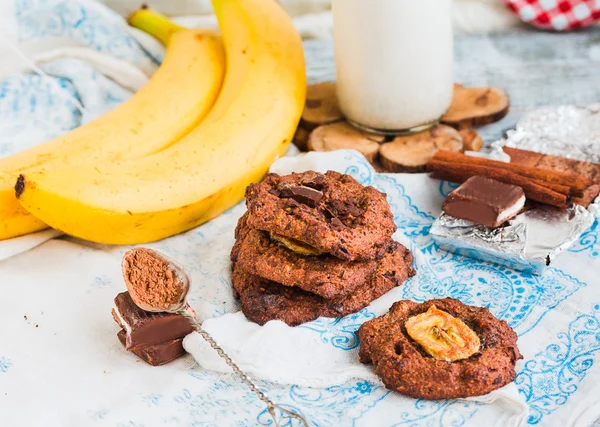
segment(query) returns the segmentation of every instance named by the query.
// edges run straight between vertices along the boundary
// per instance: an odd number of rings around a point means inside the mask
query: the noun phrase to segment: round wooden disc
[[[463,140],[463,151],[480,151],[483,146],[483,140],[477,132],[473,129],[464,129],[458,130]]]
[[[424,172],[426,164],[434,155],[438,150],[442,149],[457,152],[462,151],[463,145],[462,139],[458,131],[449,126],[441,125],[437,125],[432,128],[423,132],[406,136],[398,136],[391,142],[383,144],[380,148],[380,161],[385,170],[389,172]]]
[[[503,90],[491,87],[473,87],[469,88],[455,83],[453,99],[451,105],[442,118],[441,122],[460,129],[468,128],[477,125],[482,125],[494,122],[503,118],[508,112],[510,103],[508,95]]]
[[[354,149],[362,153],[371,163],[375,160],[379,150],[380,144],[384,140],[384,136],[368,133],[358,129],[345,122],[338,122],[320,126],[313,130],[309,137],[308,144],[309,149],[315,151],[331,151],[341,149]]]
[[[313,129],[319,125],[326,124],[342,120],[343,116],[339,108],[337,99],[335,82],[326,82],[307,86],[307,96],[304,110],[302,116],[302,126],[309,130]]]
[[[308,140],[310,132],[302,127],[298,127],[294,136],[293,141],[293,142],[296,146],[296,147],[302,151],[308,151]]]

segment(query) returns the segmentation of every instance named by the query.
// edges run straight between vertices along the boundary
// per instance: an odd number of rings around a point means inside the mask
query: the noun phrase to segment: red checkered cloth
[[[525,22],[540,28],[553,30],[562,31],[588,26],[593,24],[600,19],[600,0],[503,0],[506,6]]]

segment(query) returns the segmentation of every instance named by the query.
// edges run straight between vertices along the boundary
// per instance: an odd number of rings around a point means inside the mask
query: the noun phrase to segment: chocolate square
[[[153,366],[159,366],[171,362],[186,353],[186,352],[182,344],[184,338],[180,338],[166,342],[142,347],[138,346],[129,350],[131,351],[147,363]],[[125,348],[126,344],[126,331],[120,330],[117,335],[121,343]]]
[[[128,292],[124,292],[117,295],[114,301],[115,305],[112,312],[114,319],[126,333],[125,340],[125,345],[126,349],[131,350],[163,343],[182,338],[191,333],[193,329],[189,322],[182,316],[174,314],[161,312],[157,313],[144,311],[137,306],[131,298]]]
[[[524,206],[525,196],[522,188],[480,176],[475,176],[470,178],[459,187],[447,196],[442,208],[445,213],[454,217],[467,220],[491,228],[497,227],[518,214]]]

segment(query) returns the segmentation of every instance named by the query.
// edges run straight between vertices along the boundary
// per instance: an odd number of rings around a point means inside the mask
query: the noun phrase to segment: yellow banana
[[[15,197],[15,183],[20,173],[44,172],[75,165],[92,165],[99,162],[138,158],[158,152],[177,141],[199,124],[213,105],[220,91],[225,73],[225,54],[221,38],[210,31],[182,30],[172,35],[164,62],[147,84],[126,102],[97,119],[62,136],[23,152],[0,159],[0,240],[18,236],[46,228],[46,224],[23,209]]]
[[[143,31],[153,36],[160,41],[163,45],[168,46],[173,34],[183,28],[169,20],[167,17],[160,14],[144,5],[143,5],[127,17],[127,21],[131,26]]]
[[[212,0],[224,40],[227,59],[227,71],[221,95],[204,122],[176,144],[159,153],[138,160],[99,164],[91,168],[80,167],[24,174],[19,178],[17,193],[23,206],[47,223],[71,235],[97,242],[117,244],[132,244],[157,240],[192,228],[220,214],[241,200],[247,185],[262,178],[273,161],[284,152],[292,138],[303,109],[306,92],[306,78],[301,40],[290,19],[274,0]]]

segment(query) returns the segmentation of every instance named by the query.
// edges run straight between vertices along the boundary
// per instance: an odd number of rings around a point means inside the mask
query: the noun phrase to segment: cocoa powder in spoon
[[[185,281],[185,276],[179,275],[179,268],[155,251],[145,248],[136,248],[127,252],[124,256],[122,264],[122,270],[124,279],[132,299],[141,309],[148,311],[170,311],[176,306],[182,303],[189,286]]]

